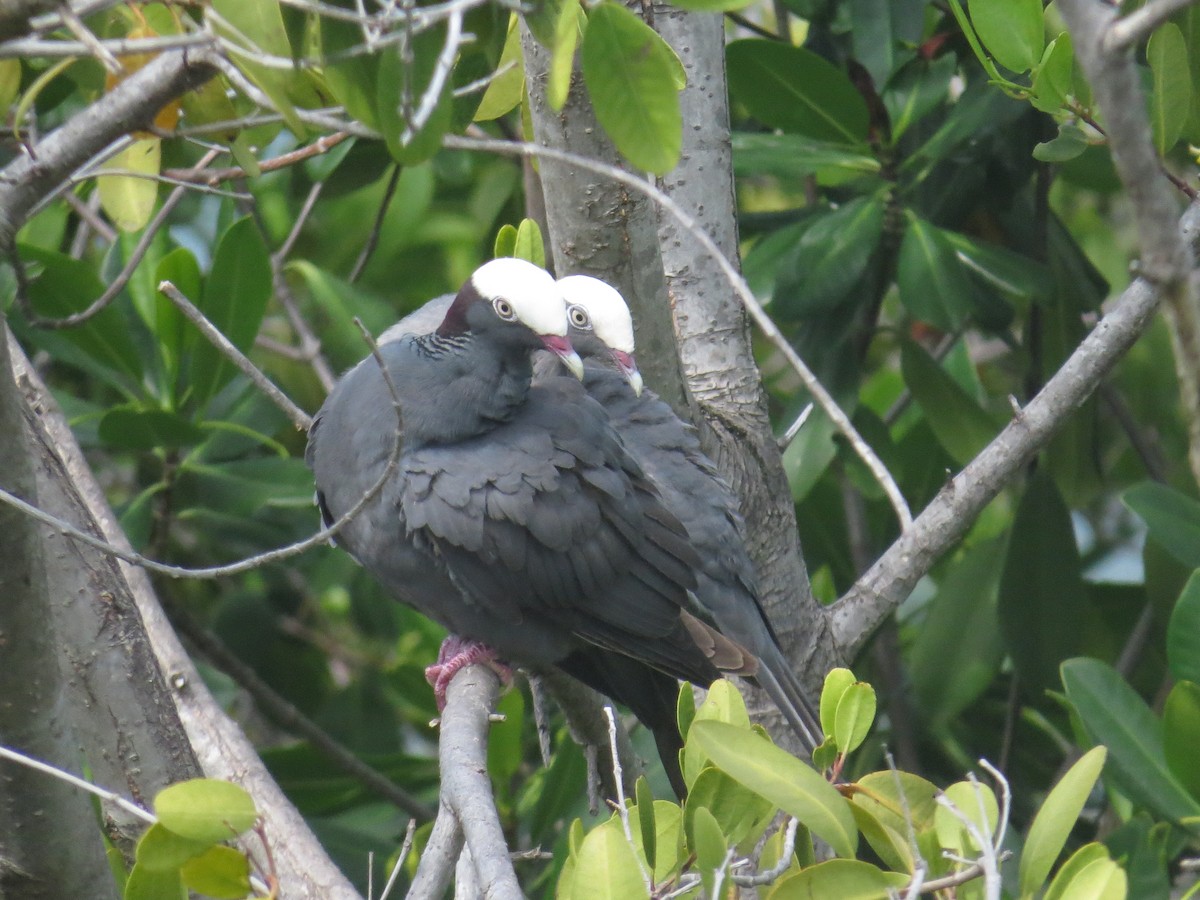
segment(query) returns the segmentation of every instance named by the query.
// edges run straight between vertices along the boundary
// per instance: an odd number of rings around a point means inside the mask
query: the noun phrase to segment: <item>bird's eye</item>
[[[573,305],[568,308],[569,321],[571,325],[580,329],[591,329],[591,323],[587,310],[578,305]]]
[[[512,303],[502,298],[497,298],[493,300],[493,307],[498,317],[505,321],[513,321],[516,317],[516,313]]]

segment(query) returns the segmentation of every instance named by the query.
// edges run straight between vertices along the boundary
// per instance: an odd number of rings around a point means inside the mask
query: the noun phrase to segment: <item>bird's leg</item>
[[[452,678],[460,669],[472,664],[485,665],[494,671],[506,687],[512,683],[513,670],[497,658],[496,651],[488,645],[452,634],[444,640],[439,651],[437,663],[426,668],[425,673],[426,680],[433,686],[438,712],[443,711],[446,703],[446,692]]]

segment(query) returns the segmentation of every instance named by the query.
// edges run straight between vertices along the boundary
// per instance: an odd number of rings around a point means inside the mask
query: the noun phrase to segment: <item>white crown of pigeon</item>
[[[511,304],[518,320],[540,335],[566,336],[568,326],[566,308],[553,277],[540,267],[518,258],[499,258],[486,263],[475,270],[470,279],[476,291],[489,302],[502,298]]]
[[[632,318],[627,304],[619,292],[602,280],[587,275],[573,275],[559,279],[558,286],[567,305],[578,305],[586,309],[591,320],[594,335],[610,349],[630,354],[634,352],[635,344]]]

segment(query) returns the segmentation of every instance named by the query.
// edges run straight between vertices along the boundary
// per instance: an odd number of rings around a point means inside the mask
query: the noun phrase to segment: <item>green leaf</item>
[[[589,832],[580,846],[576,858],[572,882],[572,893],[575,897],[599,900],[635,900],[649,896],[641,874],[638,860],[624,833],[619,818],[615,817]]]
[[[743,699],[733,684],[726,679],[721,679],[711,685],[703,703],[695,712],[693,721],[715,721],[734,726],[741,730],[748,731],[751,725],[748,713]],[[700,745],[685,741],[685,746],[682,752],[682,766],[685,779],[690,785],[708,763],[708,758],[703,752]],[[686,734],[691,732],[681,730],[681,734]],[[681,703],[685,694],[681,693]]]
[[[1078,126],[1069,122],[1059,123],[1057,136],[1050,141],[1038,143],[1032,151],[1033,158],[1041,162],[1054,163],[1064,163],[1076,158],[1086,151],[1089,145],[1086,135]]]
[[[516,256],[517,228],[510,224],[505,224],[498,231],[494,243],[493,258],[500,258]]]
[[[581,37],[587,26],[587,18],[579,4],[574,0],[563,3],[555,27],[552,57],[547,74],[546,95],[551,108],[559,112],[565,104],[569,93],[574,66],[575,53]]]
[[[814,770],[786,752],[751,732],[724,723],[712,721],[695,721],[689,731],[688,744],[696,743],[714,764],[734,779],[796,818],[827,842],[842,857],[854,856],[857,841],[857,832],[852,815],[840,793]]]
[[[697,714],[693,685],[685,681],[681,684],[677,704],[676,716],[681,736],[686,739],[689,729]]]
[[[882,235],[884,213],[882,201],[867,195],[816,217],[802,235],[792,260],[779,271],[772,305],[795,320],[837,308],[863,275]]]
[[[266,54],[283,59],[293,59],[292,48],[277,0],[246,3],[241,0],[212,0],[212,11],[218,15],[212,18],[212,26],[217,33],[244,52],[229,54],[231,61],[267,95],[290,129],[297,138],[303,139],[308,131],[297,115],[290,97],[296,78],[296,70],[278,68],[254,61],[255,57]]]
[[[212,843],[232,838],[252,827],[258,816],[252,798],[240,787],[229,782],[209,779],[195,779],[171,785],[159,792],[154,801],[155,812],[162,826],[185,838]]]
[[[693,836],[695,815],[697,809],[704,808],[710,812],[730,845],[738,845],[750,838],[756,840],[770,823],[776,811],[774,804],[737,782],[724,772],[710,766],[703,769],[690,786],[686,801],[684,821],[685,833]]]
[[[1109,752],[1107,775],[1130,799],[1163,817],[1175,822],[1200,815],[1200,805],[1171,772],[1166,761],[1160,724],[1142,698],[1106,663],[1091,658],[1075,658],[1063,663],[1061,672],[1066,693],[1086,731],[1096,742],[1105,745]]]
[[[1190,116],[1193,87],[1189,65],[1189,52],[1182,32],[1176,23],[1168,22],[1158,28],[1150,38],[1146,52],[1152,75],[1152,91],[1149,108],[1155,146],[1160,155],[1164,155],[1176,144]]]
[[[867,683],[859,682],[850,686],[842,695],[837,707],[833,732],[834,739],[842,753],[850,753],[859,747],[865,739],[874,721],[876,710],[876,696],[873,688]]]
[[[1143,482],[1128,489],[1122,496],[1123,502],[1146,523],[1150,537],[1188,568],[1200,568],[1200,502],[1168,486],[1153,482]]]
[[[1127,877],[1123,869],[1109,857],[1107,849],[1101,844],[1088,844],[1078,850],[1059,871],[1042,900],[1125,900],[1127,893]]]
[[[1168,766],[1172,773],[1188,790],[1193,798],[1200,800],[1200,758],[1196,751],[1200,744],[1200,685],[1190,681],[1179,681],[1172,688],[1165,702],[1163,717],[1164,751]]]
[[[989,787],[979,782],[963,781],[950,785],[943,794],[960,814],[972,823],[984,842],[990,841],[995,832],[998,819],[998,806],[994,793]],[[976,856],[981,848],[975,837],[970,834],[959,816],[952,810],[939,804],[935,810],[934,821],[940,846],[958,855]]]
[[[710,811],[703,807],[697,807],[693,813],[694,829],[691,841],[691,847],[697,858],[696,863],[702,874],[709,877],[722,867],[728,847],[725,836],[716,820]]]
[[[1042,887],[1065,844],[1103,768],[1108,752],[1104,747],[1095,747],[1082,756],[1062,777],[1048,795],[1036,815],[1028,831],[1020,861],[1019,876],[1021,895],[1031,894]]]
[[[918,834],[932,827],[937,806],[936,797],[941,791],[929,781],[909,773],[886,771],[871,773],[858,780],[850,797],[856,822],[876,853],[891,866],[912,871],[915,862],[909,837],[909,825]]]
[[[1056,113],[1064,106],[1073,89],[1074,52],[1069,32],[1063,32],[1047,46],[1040,63],[1034,73],[1032,85],[1031,103],[1038,109],[1051,114]]]
[[[126,883],[122,900],[187,900],[188,893],[178,868],[166,870],[153,870],[135,863]]]
[[[881,168],[879,160],[865,148],[853,147],[814,139],[805,135],[733,132],[732,137],[734,172],[739,175],[771,175],[783,178],[801,178],[814,174],[820,184],[834,185],[864,176],[877,174]]]
[[[356,53],[352,55],[340,56],[343,52],[363,44],[363,31],[356,23],[327,16],[319,16],[324,74],[326,85],[336,100],[344,106],[351,117],[373,129],[380,129],[376,105],[378,93],[377,86],[380,71],[379,54]]]
[[[598,120],[623,156],[638,168],[661,175],[673,168],[680,155],[682,143],[682,122],[678,92],[674,82],[676,65],[672,59],[673,53],[660,36],[635,14],[614,0],[606,0],[590,10],[581,50],[582,73]]]
[[[951,81],[957,70],[955,57],[950,53],[931,61],[921,59],[913,60],[898,72],[888,84],[882,98],[890,118],[893,141],[898,140],[913,125],[944,103],[948,97]]]
[[[942,367],[922,348],[914,342],[905,340],[901,348],[901,361],[904,380],[920,407],[939,442],[960,466],[972,460],[993,438],[999,429],[992,419]]]
[[[753,0],[678,0],[674,5],[681,9],[700,12],[729,12],[744,8],[750,4]]]
[[[656,832],[652,840],[655,850],[655,860],[652,868],[646,859],[648,870],[652,871],[654,880],[660,882],[667,880],[677,873],[687,852],[684,846],[682,823],[683,809],[674,802],[655,800],[653,804],[653,821]],[[644,856],[646,842],[642,835],[643,817],[640,813],[630,818],[630,828],[635,848]]]
[[[970,314],[974,289],[950,241],[941,230],[917,216],[910,214],[899,257],[897,279],[901,301],[913,316],[946,332],[953,332],[962,326]]]
[[[163,410],[133,406],[119,406],[110,409],[102,418],[99,425],[99,434],[102,440],[110,446],[118,449],[144,451],[159,448],[170,448],[175,449],[194,446],[204,441],[208,435],[191,421],[178,414]]]
[[[137,139],[106,162],[98,174],[97,182],[102,208],[116,226],[123,232],[139,232],[149,221],[156,205],[158,189],[158,177],[161,167],[161,139],[157,137]],[[102,175],[105,170],[122,170],[133,174]]]
[[[410,118],[415,120],[421,111],[422,101],[431,84],[445,40],[445,26],[435,26],[419,33],[411,40],[412,64],[406,64],[398,47],[387,48],[381,53],[377,95],[377,105],[380,127],[389,152],[396,161],[409,167],[432,158],[441,148],[442,137],[450,127],[454,112],[452,78],[444,79],[434,107],[425,120],[414,130]]]
[[[149,828],[138,841],[136,851],[136,864],[144,869],[157,872],[176,871],[187,861],[205,852],[211,846],[211,842],[192,840],[181,836],[156,823]]]
[[[971,0],[969,7],[971,20],[980,39],[987,49],[1000,64],[1018,74],[1031,69],[1041,58],[1045,40],[1042,5],[1041,0]]]
[[[251,893],[249,861],[243,853],[231,847],[218,845],[211,847],[203,854],[186,862],[180,871],[184,882],[190,890],[218,900],[240,900]]]
[[[268,250],[258,229],[250,217],[235,221],[220,238],[199,306],[211,322],[241,351],[248,351],[257,335],[272,289],[272,275]],[[185,344],[191,349],[190,382],[193,402],[198,409],[204,409],[215,393],[234,376],[235,369],[209,341],[193,329]]]
[[[1045,264],[998,245],[979,241],[960,232],[943,230],[942,234],[954,249],[959,259],[970,272],[1009,297],[1031,300],[1041,300],[1048,295],[1051,275]]]
[[[546,262],[544,245],[540,228],[536,221],[526,218],[521,221],[518,228],[512,256],[528,261],[544,269]]]
[[[857,145],[866,140],[869,120],[866,102],[845,73],[812,51],[767,39],[745,39],[732,42],[726,48],[729,85],[732,96],[747,109],[754,118],[768,126],[826,141]]]
[[[816,898],[837,898],[841,900],[886,900],[908,885],[910,878],[904,873],[886,872],[871,864],[851,859],[833,859],[803,869],[779,880],[767,895],[767,900],[812,900]]]
[[[836,667],[828,672],[824,680],[819,703],[819,712],[822,730],[829,736],[834,732],[838,705],[843,696],[856,682],[856,678],[850,669],[842,667]]]
[[[157,344],[171,400],[175,399],[180,389],[178,381],[187,332],[184,317],[177,307],[165,295],[155,290],[152,320],[148,320],[147,324],[157,339]],[[155,285],[168,280],[188,298],[201,297],[202,289],[200,269],[194,255],[186,248],[180,247],[163,256],[155,272]]]
[[[656,866],[657,852],[654,800],[645,776],[639,776],[635,784],[635,790],[636,810],[641,832],[641,845],[650,869],[654,870]]]
[[[474,121],[491,121],[508,113],[520,103],[524,92],[524,72],[520,33],[517,15],[513,12],[510,16],[506,40],[497,67],[497,71],[508,67],[508,70],[494,78],[488,86],[474,116]]]
[[[1200,572],[1192,572],[1171,613],[1167,634],[1167,658],[1171,674],[1175,679],[1200,683]]]

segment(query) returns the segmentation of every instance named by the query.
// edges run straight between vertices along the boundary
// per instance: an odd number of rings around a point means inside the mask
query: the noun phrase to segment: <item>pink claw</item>
[[[493,670],[506,686],[511,684],[513,672],[511,668],[496,658],[496,651],[485,644],[450,634],[443,642],[439,651],[437,663],[425,668],[425,678],[433,687],[438,711],[443,712],[446,702],[446,692],[450,682],[458,671],[468,665],[477,664],[485,665]]]

